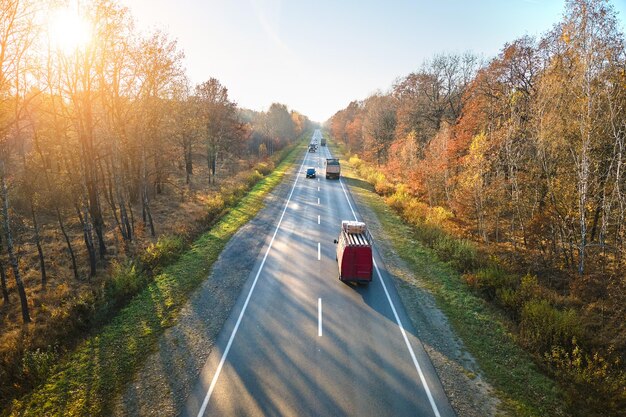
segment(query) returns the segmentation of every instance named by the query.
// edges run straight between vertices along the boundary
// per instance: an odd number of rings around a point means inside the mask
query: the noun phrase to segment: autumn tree
[[[203,138],[206,146],[207,158],[207,165],[209,169],[209,183],[215,184],[217,172],[217,162],[222,153],[230,152],[226,143],[231,144],[237,141],[240,127],[238,123],[235,103],[229,100],[228,93],[228,89],[224,86],[214,77],[195,87],[195,97],[201,132]]]
[[[28,70],[28,51],[34,39],[36,30],[34,20],[36,12],[35,4],[29,1],[8,0],[1,3],[0,8],[0,72],[0,194],[2,205],[2,210],[4,241],[20,300],[22,317],[24,324],[30,322],[29,306],[15,249],[11,218],[9,191],[10,170],[9,165],[12,161],[13,152],[16,145],[19,146],[21,138],[19,134]],[[4,293],[5,301],[9,299]]]
[[[396,109],[397,103],[396,99],[388,95],[377,94],[369,97],[365,102],[364,107],[364,115],[363,128],[365,149],[366,153],[373,155],[378,165],[385,163],[387,159],[389,149],[395,137],[396,121]]]

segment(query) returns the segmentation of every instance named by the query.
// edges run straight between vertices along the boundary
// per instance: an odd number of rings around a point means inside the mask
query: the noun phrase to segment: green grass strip
[[[342,161],[342,172],[354,195],[372,209],[380,222],[385,235],[398,255],[405,261],[413,273],[434,296],[438,305],[447,316],[455,331],[471,354],[475,357],[485,377],[494,387],[501,402],[501,415],[537,417],[566,415],[563,398],[557,385],[537,367],[531,356],[518,345],[508,328],[507,320],[501,313],[471,291],[458,272],[445,262],[439,259],[435,253],[419,241],[411,227],[377,194],[372,186],[356,174],[346,161]],[[397,277],[401,282],[400,294],[420,291],[418,283],[407,277]],[[405,303],[415,298],[410,296],[402,299]]]
[[[211,267],[233,234],[256,215],[264,207],[264,198],[283,178],[286,172],[296,159],[304,151],[305,141],[301,141],[287,156],[272,173],[261,180],[214,226],[194,242],[189,249],[173,264],[164,268],[162,272],[96,335],[90,337],[68,356],[49,379],[32,393],[22,400],[15,400],[8,416],[96,416],[107,415],[112,399],[131,379],[143,361],[155,348],[160,335],[169,327],[174,324],[181,307],[187,302],[189,294],[206,279]]]

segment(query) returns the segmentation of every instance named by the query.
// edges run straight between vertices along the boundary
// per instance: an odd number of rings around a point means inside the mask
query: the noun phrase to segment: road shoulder
[[[285,174],[284,178],[264,199],[265,206],[254,218],[239,229],[230,240],[215,263],[209,275],[181,310],[176,324],[167,330],[160,338],[155,352],[151,354],[121,395],[117,396],[114,402],[112,415],[117,417],[128,416],[157,416],[177,415],[184,407],[186,399],[192,390],[221,330],[247,281],[257,259],[257,255],[267,243],[267,239],[258,237],[271,235],[293,182],[302,158],[298,157]]]

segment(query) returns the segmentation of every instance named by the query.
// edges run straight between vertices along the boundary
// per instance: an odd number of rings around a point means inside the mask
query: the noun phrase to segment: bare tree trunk
[[[10,224],[9,209],[8,192],[4,172],[4,163],[0,169],[0,175],[1,189],[3,204],[2,208],[3,214],[4,231],[5,233],[7,250],[20,300],[22,317],[24,323],[30,323],[31,321],[29,311],[28,302],[23,283],[19,269],[18,261],[13,248],[13,238]]]
[[[56,210],[57,218],[60,228],[66,242],[66,243],[72,264],[72,266],[74,277],[77,281],[79,279],[78,270],[75,256],[71,241],[68,235],[58,206],[55,207]]]
[[[217,165],[216,167],[217,157],[217,151],[214,145],[209,145],[207,148],[207,161],[209,172],[209,184],[215,184],[216,180],[215,175],[216,177],[216,171]]]
[[[149,226],[151,234],[154,238],[155,234],[155,230],[151,213],[148,196],[147,173],[145,150],[146,149],[142,149],[142,200],[142,216],[144,224],[145,225]]]
[[[135,225],[134,214],[132,206],[133,205],[129,202],[128,206],[130,217],[130,224],[129,226],[133,236],[134,234],[135,236],[135,228],[134,230]]]
[[[3,298],[5,304],[9,304],[10,300],[9,295],[7,284],[6,270],[4,264],[0,258],[0,285],[2,290]],[[0,254],[2,251],[2,235],[0,232]]]
[[[190,176],[193,175],[193,169],[192,152],[191,139],[186,137],[183,139],[184,143],[184,156],[185,164],[186,180],[186,184],[190,184]]]
[[[81,209],[77,203],[75,207],[77,215],[82,226],[85,245],[88,252],[89,261],[90,269],[90,277],[95,276],[97,271],[97,265],[95,249],[92,235],[87,210],[85,207],[85,216],[82,215]]]
[[[31,213],[34,229],[34,236],[39,258],[41,274],[41,282],[42,288],[45,288],[47,284],[47,277],[46,272],[45,259],[41,243],[40,235],[39,231],[39,227],[36,214],[34,208],[34,203],[31,195],[30,203]]]
[[[147,189],[144,189],[143,194],[143,216],[144,224],[148,225],[150,230],[151,235],[154,237],[155,235],[155,230],[151,213],[148,197]]]
[[[85,102],[84,116],[85,130],[82,136],[81,141],[83,145],[83,158],[85,179],[84,184],[86,190],[89,213],[91,218],[91,222],[96,233],[98,241],[100,259],[104,259],[107,251],[104,239],[104,221],[100,204],[99,193],[98,175],[96,167],[96,155],[93,143],[93,122],[90,102]]]
[[[4,265],[1,260],[0,263],[0,280],[3,298],[5,304],[9,304],[10,301],[7,286],[6,272],[4,266]]]
[[[119,221],[115,209],[114,210],[115,218],[123,238],[127,242],[132,241],[133,234],[129,223],[127,210],[126,207],[126,202],[120,184],[120,172],[119,165],[115,162],[119,160],[119,154],[117,146],[113,146],[113,152],[114,158],[111,162],[110,168],[112,172],[108,172],[110,167],[107,163],[107,172],[110,179],[110,183],[109,192],[111,201],[118,200],[120,216]],[[114,202],[111,207],[115,206]]]
[[[128,237],[120,219],[118,216],[118,208],[116,202],[116,198],[117,190],[114,192],[115,185],[116,181],[112,178],[117,174],[112,174],[108,163],[105,163],[106,168],[106,172],[108,179],[105,185],[105,197],[112,211],[115,222],[117,227],[121,234],[124,241],[128,241]]]
[[[94,213],[92,211],[92,218],[94,226],[98,241],[99,253],[101,259],[104,260],[107,251],[106,249],[106,245],[104,241],[104,221],[103,221],[101,209],[99,205],[99,199],[95,198],[95,204],[98,206]]]
[[[124,199],[119,190],[117,191],[120,208],[120,220],[122,224],[122,230],[124,231],[123,236],[128,242],[132,241],[132,232],[128,217],[128,214],[126,208],[126,203]]]
[[[155,172],[155,191],[157,195],[162,194],[164,186],[164,182],[163,163],[161,156],[159,152],[155,152],[154,160]]]

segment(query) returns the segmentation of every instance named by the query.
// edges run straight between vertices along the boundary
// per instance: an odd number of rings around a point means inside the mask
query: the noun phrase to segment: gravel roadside
[[[266,237],[272,234],[285,201],[295,178],[294,172],[299,169],[302,158],[298,158],[285,174],[284,179],[265,197],[265,206],[256,217],[239,229],[228,243],[213,266],[209,276],[193,294],[180,312],[177,323],[166,331],[160,339],[155,352],[148,357],[134,379],[114,401],[112,415],[116,417],[137,416],[175,416],[181,411],[189,394],[193,388],[202,367],[206,361],[225,322],[255,264],[258,254],[268,242]]]

